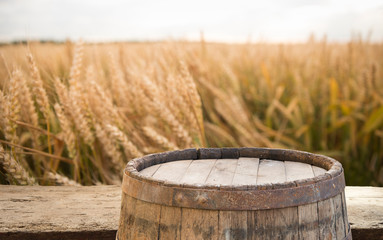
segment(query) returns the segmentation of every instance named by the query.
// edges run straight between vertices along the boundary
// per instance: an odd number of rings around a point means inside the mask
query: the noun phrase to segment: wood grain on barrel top
[[[292,181],[309,178],[319,175],[324,174],[326,170],[309,164],[297,162],[268,160],[266,159],[259,160],[258,158],[240,158],[238,159],[211,159],[189,160],[176,161],[159,164],[151,166],[140,171],[143,176],[152,177],[156,179],[169,181],[169,182],[193,184],[224,185],[240,186],[241,185],[255,185],[277,183],[282,183],[288,181]]]

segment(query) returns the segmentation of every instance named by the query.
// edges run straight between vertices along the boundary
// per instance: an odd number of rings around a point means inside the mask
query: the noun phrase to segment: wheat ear
[[[205,138],[203,122],[202,103],[201,98],[198,92],[197,87],[194,81],[192,76],[190,74],[185,63],[181,61],[181,71],[183,82],[185,83],[185,87],[187,91],[188,101],[195,119],[197,120],[200,134],[200,140],[202,141],[202,145],[205,145]]]
[[[18,100],[20,93],[20,89],[18,86],[17,78],[15,76],[15,72],[13,72],[11,76],[9,90],[7,96],[2,95],[2,107],[4,117],[3,122],[4,133],[7,140],[13,143],[17,143],[19,139],[16,133],[17,125],[15,121],[19,121],[20,111],[20,105]]]
[[[24,169],[24,167],[17,162],[12,155],[5,151],[2,145],[0,143],[0,166],[1,164],[6,172],[7,172],[10,179],[14,179],[18,184],[23,185],[35,185],[36,181],[33,177],[29,175],[28,171]]]
[[[111,158],[112,164],[113,169],[118,172],[122,171],[121,170],[122,164],[122,158],[121,154],[110,136],[108,135],[103,126],[96,122],[95,125],[96,134],[98,139],[102,145],[103,148],[107,155]]]
[[[105,128],[109,135],[114,138],[116,142],[120,143],[124,149],[125,154],[128,156],[132,156],[133,158],[140,157],[143,155],[131,141],[129,141],[129,140],[125,134],[115,126],[114,126],[110,124],[105,124]]]
[[[69,96],[70,98],[70,108],[72,111],[72,115],[76,128],[79,132],[81,136],[84,140],[89,146],[92,146],[94,141],[94,136],[92,131],[90,125],[91,122],[87,116],[88,109],[87,104],[84,103],[81,98],[81,93],[76,90],[77,89],[72,89]]]
[[[19,98],[20,104],[22,102],[21,107],[23,110],[24,114],[28,120],[27,122],[30,122],[34,127],[38,127],[38,116],[33,100],[31,93],[26,80],[25,79],[20,70],[16,70],[14,73],[15,80],[16,78],[17,87],[20,91]]]
[[[83,49],[84,47],[81,39],[77,44],[75,50],[74,56],[72,64],[70,71],[69,84],[69,103],[73,120],[77,129],[84,140],[89,146],[92,146],[94,141],[94,136],[91,130],[92,120],[89,109],[89,105],[87,100],[85,94],[82,94],[84,90],[80,82],[81,72],[83,64]]]
[[[4,129],[7,123],[6,122],[6,114],[7,108],[6,104],[7,100],[3,93],[1,89],[0,90],[0,125],[1,129]]]
[[[175,117],[169,109],[157,98],[156,94],[157,90],[151,81],[145,78],[143,78],[141,82],[143,87],[148,95],[153,98],[149,100],[145,93],[141,97],[143,101],[147,103],[148,110],[153,109],[160,117],[162,119],[170,125],[172,129],[176,134],[178,138],[183,144],[185,146],[191,146],[192,140],[188,133],[182,125]]]
[[[54,83],[57,95],[61,104],[66,115],[72,118],[70,103],[69,94],[67,87],[61,82],[59,78],[56,77]]]
[[[175,150],[179,148],[165,137],[160,134],[152,128],[148,126],[146,126],[142,128],[145,135],[146,136],[150,139],[156,143],[160,146],[168,150]]]
[[[76,45],[75,51],[72,64],[70,71],[69,83],[70,87],[72,87],[76,88],[76,86],[78,86],[81,74],[81,71],[83,63],[83,48],[84,48],[82,39]]]
[[[129,103],[133,100],[130,94],[127,94],[129,91],[126,81],[124,79],[124,75],[122,71],[121,71],[115,58],[111,53],[109,56],[110,60],[111,78],[111,90],[112,88],[114,98],[119,106],[126,105],[124,104]]]
[[[88,87],[89,92],[90,104],[93,111],[100,119],[104,119],[108,122],[113,122],[120,126],[121,125],[120,120],[119,114],[116,107],[113,103],[111,97],[107,95],[103,88],[95,81],[94,69],[91,65],[87,70],[87,84],[89,84],[89,89]]]
[[[46,92],[43,86],[43,82],[40,75],[38,68],[32,54],[28,52],[27,56],[29,63],[31,73],[32,77],[32,89],[34,94],[36,98],[36,101],[38,105],[40,110],[44,115],[45,119],[48,119],[49,115],[49,100]]]
[[[61,126],[62,131],[64,136],[64,142],[66,143],[70,158],[74,158],[76,154],[76,138],[72,130],[71,124],[70,122],[65,115],[61,107],[57,102],[54,106],[55,111]]]
[[[48,172],[46,176],[46,180],[47,180],[54,183],[54,185],[59,186],[81,186],[81,185],[73,180],[72,180],[65,176],[58,174],[59,173]]]

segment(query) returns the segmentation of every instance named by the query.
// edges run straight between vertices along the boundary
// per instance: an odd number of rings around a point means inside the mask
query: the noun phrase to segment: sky
[[[343,42],[358,34],[373,41],[383,41],[383,1],[373,0],[266,0],[261,1],[251,0],[237,0],[233,1],[217,0],[196,0],[190,1],[172,0],[42,0],[0,0],[0,41],[27,40],[64,40],[68,38],[74,40],[82,39],[88,41],[136,41],[177,40],[199,40],[202,32],[206,41],[233,42],[261,41],[280,42],[302,42],[307,40],[312,33],[319,39],[326,35],[328,40]]]

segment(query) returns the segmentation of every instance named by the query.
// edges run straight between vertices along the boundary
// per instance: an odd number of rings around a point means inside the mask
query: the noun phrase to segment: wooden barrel
[[[343,169],[340,163],[329,157],[299,151],[276,149],[254,148],[202,148],[200,149],[189,149],[149,155],[130,161],[124,171],[122,203],[117,239],[162,239],[166,240],[173,239],[351,239],[351,231],[348,223],[344,189],[345,185]]]

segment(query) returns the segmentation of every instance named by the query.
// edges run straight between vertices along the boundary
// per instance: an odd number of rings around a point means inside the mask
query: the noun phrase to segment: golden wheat
[[[37,104],[38,104],[40,110],[44,115],[47,120],[49,116],[49,107],[50,109],[49,101],[48,97],[43,85],[43,81],[42,80],[36,63],[34,59],[32,54],[29,52],[27,56],[29,62],[30,70],[32,76],[31,81],[33,92],[35,96]]]
[[[14,76],[16,79],[17,84],[17,88],[19,88],[20,92],[19,97],[19,101],[24,104],[21,104],[21,106],[23,111],[23,115],[25,122],[29,122],[32,126],[37,127],[39,126],[38,117],[38,116],[33,100],[32,95],[28,86],[27,82],[19,69],[14,72]],[[37,139],[40,136],[36,136]]]
[[[143,155],[131,141],[129,141],[129,140],[125,134],[115,126],[114,126],[110,124],[105,124],[104,126],[110,137],[120,144],[121,144],[124,149],[126,156],[131,156],[129,157],[135,158],[139,157]]]
[[[12,152],[6,152],[1,144],[0,145],[0,164],[4,169],[5,170],[8,177],[9,179],[10,177],[10,182],[12,182],[17,181],[14,183],[21,185],[32,185],[36,184],[36,180],[32,177],[31,177],[26,169],[21,165],[15,159],[12,155]]]
[[[34,56],[28,51],[26,61],[24,46],[0,46],[2,53],[9,62],[16,63],[16,71],[9,75],[7,69],[0,69],[0,113],[1,121],[0,139],[6,138],[8,144],[18,143],[12,147],[24,147],[24,154],[13,154],[14,159],[29,171],[28,166],[33,166],[31,173],[41,183],[61,184],[47,179],[57,172],[82,184],[117,183],[121,180],[121,172],[124,164],[130,159],[143,154],[179,148],[207,146],[258,146],[291,148],[326,154],[337,158],[344,166],[348,183],[359,184],[382,185],[383,167],[382,135],[383,117],[383,96],[382,73],[383,59],[381,55],[382,45],[358,40],[344,44],[310,41],[303,44],[248,44],[242,45],[169,42],[150,44],[122,43],[116,44],[91,44],[79,43],[75,46],[68,41],[65,45],[30,43],[29,48],[33,50]],[[62,161],[52,164],[45,160],[56,157]],[[33,155],[26,154],[32,148],[37,148]],[[38,139],[32,136],[38,132]]]
[[[58,186],[81,186],[78,183],[70,179],[65,176],[61,175],[57,173],[55,173],[49,172],[46,177],[46,181],[50,184]]]
[[[145,135],[150,139],[160,146],[167,150],[175,150],[179,148],[174,144],[165,137],[160,134],[154,129],[148,126],[144,126],[143,129]]]
[[[55,111],[58,119],[60,123],[62,132],[63,134],[63,138],[65,142],[68,149],[69,155],[69,157],[74,158],[76,155],[76,138],[72,130],[72,128],[71,124],[65,115],[61,107],[57,102],[54,106]]]

